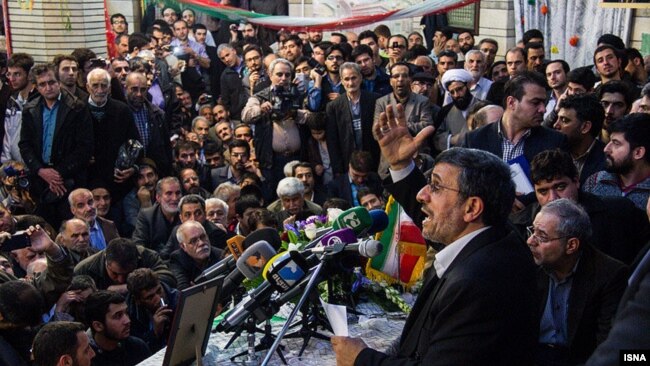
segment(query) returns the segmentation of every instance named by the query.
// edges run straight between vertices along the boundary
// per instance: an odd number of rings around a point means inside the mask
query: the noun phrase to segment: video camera
[[[303,96],[295,85],[285,87],[278,85],[273,89],[271,99],[270,101],[272,105],[271,116],[271,120],[277,121],[283,119],[292,113],[294,113],[302,107]]]

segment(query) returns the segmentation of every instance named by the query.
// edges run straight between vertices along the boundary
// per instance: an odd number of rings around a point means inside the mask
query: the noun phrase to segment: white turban
[[[449,84],[455,81],[461,82],[467,84],[473,81],[473,77],[469,71],[462,69],[452,69],[447,71],[443,74],[441,82],[446,92]]]

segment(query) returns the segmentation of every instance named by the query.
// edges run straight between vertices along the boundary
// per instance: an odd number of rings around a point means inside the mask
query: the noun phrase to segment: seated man
[[[86,221],[90,228],[90,238],[91,246],[100,250],[105,249],[108,242],[115,238],[119,237],[115,224],[111,221],[98,216],[93,195],[90,190],[83,188],[79,188],[72,191],[68,197],[71,212],[75,218]]]
[[[149,268],[158,274],[160,280],[172,287],[176,287],[176,281],[172,273],[163,262],[158,254],[154,251],[135,244],[131,239],[119,238],[110,242],[106,249],[99,252],[89,257],[77,264],[74,270],[74,275],[88,275],[95,281],[97,289],[104,290],[108,290],[124,294],[128,291],[126,283],[127,276],[137,268]]]
[[[515,214],[511,215],[511,221],[523,237],[525,233],[525,228],[531,225],[535,216],[543,206],[557,199],[566,198],[582,206],[590,217],[594,234],[591,245],[608,255],[625,263],[631,263],[639,251],[650,237],[650,225],[642,211],[638,209],[628,200],[622,197],[600,197],[580,190],[580,185],[577,171],[571,157],[568,153],[556,149],[542,152],[537,155],[531,163],[531,175],[534,186],[536,201]]]
[[[144,341],[140,339],[130,335],[130,329],[131,321],[128,314],[128,309],[125,298],[118,293],[110,291],[99,291],[90,295],[86,301],[85,314],[85,325],[90,328],[91,340],[91,345],[96,355],[92,362],[93,366],[135,365],[149,357],[151,353]]]
[[[357,197],[360,205],[364,207],[368,210],[372,210],[376,209],[385,210],[385,202],[380,194],[365,187],[358,190]]]
[[[347,173],[336,178],[327,185],[328,197],[336,197],[344,199],[348,201],[352,207],[359,205],[357,194],[358,190],[363,187],[367,187],[376,191],[381,191],[379,176],[371,169],[373,158],[369,152],[363,151],[354,151],[351,155]]]
[[[129,294],[126,298],[131,325],[131,334],[145,341],[151,352],[156,352],[166,346],[171,324],[180,295],[179,291],[161,282],[156,274],[150,268],[139,268],[128,275],[127,286]]]
[[[250,195],[244,195],[240,197],[235,204],[234,210],[236,215],[237,225],[234,227],[233,234],[247,236],[253,229],[250,228],[248,224],[249,222],[249,216],[254,210],[262,207],[262,202],[258,197],[248,194]]]
[[[0,365],[25,366],[29,364],[33,333],[32,328],[37,326],[42,322],[41,315],[45,306],[43,298],[35,287],[25,281],[13,280],[0,285],[0,350]]]
[[[131,236],[135,227],[140,210],[146,208],[151,207],[155,202],[155,193],[156,183],[159,178],[155,162],[150,159],[143,159],[139,164],[139,171],[136,173],[135,186],[126,196],[123,201],[124,232]]]
[[[204,228],[210,240],[212,246],[219,249],[226,249],[226,234],[214,224],[206,219],[205,202],[199,195],[187,195],[182,198],[179,203],[180,215],[181,224],[190,221],[194,221],[200,223]],[[180,225],[173,228],[165,246],[160,253],[161,257],[168,259],[172,252],[179,248],[179,243],[177,237],[177,232]]]
[[[82,323],[63,321],[59,321],[46,324],[39,330],[34,339],[34,345],[32,351],[35,365],[44,366],[79,365],[90,365],[95,355],[94,351],[90,345],[89,337],[86,333],[86,328]]]
[[[309,215],[320,215],[323,211],[321,206],[309,201],[304,198],[304,185],[300,180],[294,177],[288,177],[281,180],[278,185],[276,192],[279,198],[279,199],[272,203],[267,208],[268,210],[276,214],[276,218],[279,223],[283,223],[287,219],[291,217],[295,218],[298,213],[305,211],[309,213]]]
[[[195,284],[193,281],[197,277],[207,268],[218,262],[223,256],[223,250],[214,247],[211,244],[204,228],[200,223],[191,220],[182,223],[176,233],[177,239],[180,244],[180,248],[171,253],[170,260],[170,268],[177,280],[178,284],[178,289],[182,290]]]
[[[192,194],[196,194],[201,196],[202,198],[206,199],[210,197],[210,193],[206,189],[202,188],[202,184],[201,179],[195,170],[191,168],[185,168],[180,171],[179,177],[181,182],[184,195]]]
[[[181,223],[178,216],[179,202],[182,195],[180,182],[174,177],[166,177],[159,180],[156,186],[156,202],[153,206],[140,211],[132,238],[136,244],[141,245],[159,252],[163,249],[169,238],[173,228]]]
[[[538,289],[540,293],[540,316],[539,341],[536,356],[536,365],[556,365],[583,364],[597,347],[608,335],[617,306],[626,287],[628,272],[626,266],[590,246],[592,230],[589,218],[586,212],[576,204],[567,199],[559,199],[545,205],[537,215],[532,226],[528,228],[528,245],[538,266]]]
[[[226,231],[228,212],[228,204],[224,201],[218,198],[210,198],[205,201],[206,209],[206,219],[210,221],[216,225],[223,230]]]
[[[316,204],[321,205],[323,204],[326,198],[324,187],[318,185],[316,181],[314,169],[311,163],[305,162],[300,162],[292,167],[293,175],[291,176],[298,178],[303,183],[305,190],[304,195],[305,199]]]
[[[99,250],[90,246],[90,231],[87,222],[80,219],[73,218],[62,223],[61,229],[56,241],[61,245],[68,249],[68,253],[70,256],[75,266],[84,259],[98,252]]]

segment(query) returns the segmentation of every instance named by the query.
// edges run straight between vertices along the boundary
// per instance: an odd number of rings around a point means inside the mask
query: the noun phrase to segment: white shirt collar
[[[441,278],[457,256],[471,240],[484,231],[490,228],[492,226],[486,226],[486,227],[476,230],[458,239],[445,247],[435,255],[435,260],[433,264],[438,278]]]

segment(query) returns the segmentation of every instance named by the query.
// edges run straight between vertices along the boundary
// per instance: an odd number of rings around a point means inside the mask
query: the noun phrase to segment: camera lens
[[[29,182],[28,178],[24,177],[23,178],[19,178],[17,183],[21,188],[26,189],[29,187]]]

